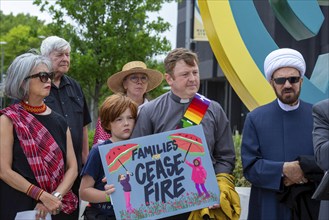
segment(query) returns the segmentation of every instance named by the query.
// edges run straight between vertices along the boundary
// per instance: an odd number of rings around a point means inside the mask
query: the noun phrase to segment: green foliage
[[[235,145],[236,160],[236,164],[233,174],[235,178],[235,186],[238,187],[249,187],[251,186],[250,182],[247,181],[243,175],[243,171],[241,157],[241,147],[242,135],[241,135],[237,132],[233,135],[234,147]]]
[[[6,70],[15,57],[21,54],[26,52],[32,48],[39,48],[42,40],[42,37],[46,35],[46,33],[50,33],[50,31],[43,21],[38,20],[36,16],[25,15],[21,13],[15,16],[13,14],[5,15],[0,10],[0,41],[7,43],[5,45],[1,45],[1,49],[4,53],[4,70]]]
[[[168,39],[159,35],[170,28],[170,24],[159,17],[154,21],[150,21],[148,17],[148,12],[156,12],[160,10],[164,2],[170,2],[170,0],[122,0],[118,1],[110,0],[57,0],[50,3],[46,0],[34,0],[34,4],[40,6],[42,10],[49,12],[53,18],[53,22],[51,26],[53,32],[69,41],[72,47],[71,58],[71,68],[69,74],[74,78],[78,80],[84,90],[90,109],[93,114],[93,122],[97,120],[99,103],[110,94],[107,87],[107,81],[108,77],[115,73],[120,71],[125,63],[134,60],[140,60],[147,63],[152,60],[154,56],[164,54],[171,49]]]
[[[147,97],[150,101],[151,100],[161,95],[165,92],[166,92],[163,88],[168,85],[166,81],[167,80],[163,80],[163,81],[161,85],[150,92],[149,92]],[[164,74],[165,71],[163,62],[160,62],[156,60],[154,60],[147,62],[147,64],[148,68],[155,69]]]
[[[93,145],[93,141],[95,132],[95,129],[91,129],[89,130],[88,131],[88,139],[89,149],[91,149]]]
[[[13,28],[19,25],[22,25],[30,27],[31,31],[30,33],[32,37],[37,37],[43,30],[44,25],[45,27],[44,21],[40,21],[36,16],[32,16],[28,14],[19,13],[15,17],[12,13],[8,15],[4,15],[1,10],[0,13],[0,23],[1,21],[0,30],[0,34],[1,38],[7,34]]]

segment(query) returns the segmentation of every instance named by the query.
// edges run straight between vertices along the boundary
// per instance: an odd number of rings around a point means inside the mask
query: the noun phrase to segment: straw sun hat
[[[133,61],[124,65],[121,71],[110,76],[107,81],[107,84],[111,91],[115,93],[121,92],[123,93],[126,91],[123,87],[123,82],[125,78],[126,77],[131,74],[136,73],[143,73],[147,75],[149,80],[148,81],[148,85],[146,91],[147,92],[151,91],[159,85],[160,85],[163,79],[163,75],[159,71],[150,69],[147,69],[147,68],[146,64],[140,61]]]

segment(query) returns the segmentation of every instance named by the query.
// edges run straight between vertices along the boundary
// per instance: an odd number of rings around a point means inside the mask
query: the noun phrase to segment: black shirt
[[[85,97],[81,88],[79,84],[73,79],[67,75],[63,75],[60,84],[57,88],[53,83],[51,89],[49,96],[45,98],[44,102],[53,110],[62,115],[66,120],[71,132],[74,149],[77,160],[79,173],[81,171],[82,163],[83,127],[91,122],[91,119]]]
[[[0,219],[14,219],[17,212],[29,210],[33,210],[38,202],[27,195],[11,187],[4,182],[0,178]],[[53,110],[50,115],[39,115],[33,114],[36,118],[50,133],[60,148],[63,154],[64,166],[66,165],[66,137],[67,125],[63,117],[55,112]],[[30,166],[22,148],[19,140],[16,133],[15,129],[13,129],[14,136],[12,169],[21,175],[27,180],[31,183],[39,187],[39,185]]]

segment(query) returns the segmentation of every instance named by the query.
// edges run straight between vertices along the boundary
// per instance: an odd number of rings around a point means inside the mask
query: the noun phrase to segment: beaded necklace
[[[31,113],[39,114],[45,112],[47,108],[46,104],[44,103],[40,106],[32,106],[22,101],[21,103],[20,103],[25,110]]]

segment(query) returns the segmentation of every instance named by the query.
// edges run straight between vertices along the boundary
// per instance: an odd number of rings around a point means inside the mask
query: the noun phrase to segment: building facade
[[[232,129],[241,133],[246,115],[249,111],[235,92],[226,78],[216,59],[208,41],[203,40],[201,41],[192,39],[194,35],[195,9],[197,2],[190,0],[184,0],[178,3],[177,30],[176,47],[185,47],[190,49],[198,54],[200,62],[200,76],[201,80],[200,93],[220,103],[230,120]],[[322,12],[325,18],[324,22],[318,34],[314,37],[304,40],[296,41],[276,18],[268,1],[262,0],[258,0],[253,2],[260,17],[268,32],[275,41],[279,48],[289,47],[300,51],[303,55],[307,64],[307,70],[306,77],[310,78],[319,55],[329,53],[329,37],[328,32],[329,26],[328,17],[329,5],[320,6]]]

